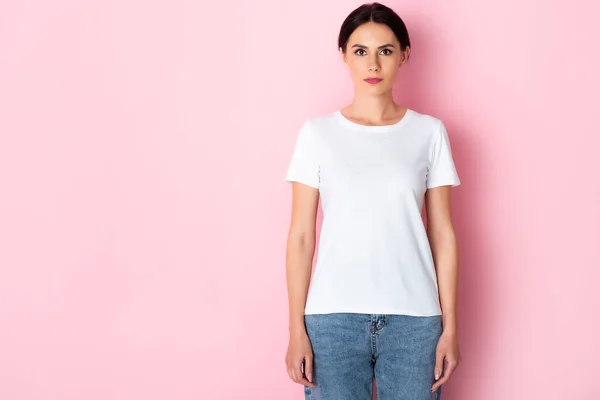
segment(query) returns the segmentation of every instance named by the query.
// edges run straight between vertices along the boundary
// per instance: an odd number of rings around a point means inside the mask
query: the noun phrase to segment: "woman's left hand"
[[[457,335],[453,332],[443,332],[438,341],[436,353],[435,377],[436,381],[432,387],[431,391],[433,392],[438,389],[438,387],[442,385],[449,380],[455,369],[457,368],[461,361],[461,356],[460,354]],[[443,376],[439,379],[444,365],[444,359],[446,363]]]

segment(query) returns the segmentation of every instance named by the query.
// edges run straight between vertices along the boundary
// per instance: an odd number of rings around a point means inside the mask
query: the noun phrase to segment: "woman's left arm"
[[[436,354],[435,378],[437,382],[432,386],[432,392],[448,380],[460,362],[461,358],[458,343],[457,298],[458,280],[458,254],[456,237],[453,225],[451,211],[451,184],[428,189],[425,195],[427,219],[427,233],[431,247],[437,276],[442,314],[443,332],[438,343]],[[444,360],[446,364],[444,370],[444,374],[439,380]]]

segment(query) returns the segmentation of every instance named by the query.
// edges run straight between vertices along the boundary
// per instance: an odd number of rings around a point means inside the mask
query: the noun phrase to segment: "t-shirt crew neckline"
[[[405,115],[397,122],[393,124],[383,125],[366,125],[357,123],[350,120],[343,115],[340,109],[336,110],[335,115],[338,121],[345,126],[349,128],[366,132],[387,132],[395,130],[399,128],[406,123],[406,122],[412,114],[413,111],[411,109],[407,108]]]

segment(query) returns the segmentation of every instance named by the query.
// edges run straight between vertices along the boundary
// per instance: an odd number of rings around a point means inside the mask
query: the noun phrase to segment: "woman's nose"
[[[369,69],[370,72],[377,71],[379,71],[379,65],[376,59],[375,59],[371,61]]]

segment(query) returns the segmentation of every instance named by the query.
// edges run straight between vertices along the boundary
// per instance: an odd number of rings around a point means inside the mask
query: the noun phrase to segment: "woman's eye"
[[[361,56],[365,55],[365,53],[366,53],[364,49],[359,49],[355,51],[355,54]],[[380,52],[385,55],[389,55],[393,53],[392,52],[390,49],[384,49]]]

